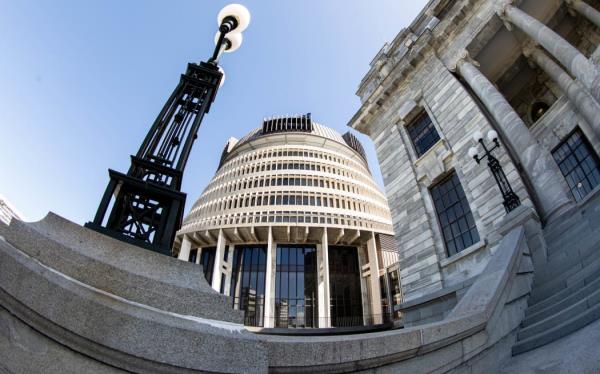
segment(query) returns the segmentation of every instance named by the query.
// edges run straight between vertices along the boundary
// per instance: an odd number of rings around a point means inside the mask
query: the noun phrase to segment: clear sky
[[[0,0],[0,192],[30,220],[39,220],[50,210],[81,224],[92,219],[108,181],[107,168],[127,172],[129,155],[134,153],[189,62],[208,59],[212,51],[217,12],[230,1],[212,0],[88,0]],[[343,132],[349,129],[345,126],[360,105],[356,90],[372,59],[382,46],[412,21],[425,4],[427,0],[239,0],[252,12],[252,22],[244,34],[244,43],[237,52],[223,56],[221,60],[227,79],[209,113],[205,117],[185,172],[183,191],[188,194],[186,213],[215,172],[224,143],[231,136],[239,138],[260,124],[265,116],[311,112],[314,120]],[[369,162],[378,183],[382,183],[373,147],[368,137],[360,136],[369,156]]]

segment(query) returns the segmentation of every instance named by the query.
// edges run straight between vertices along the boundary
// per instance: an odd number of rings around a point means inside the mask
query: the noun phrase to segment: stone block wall
[[[480,273],[495,248],[499,237],[493,228],[505,215],[501,196],[489,169],[484,165],[477,165],[467,154],[468,148],[474,145],[470,135],[477,129],[485,133],[492,129],[481,109],[465,88],[437,57],[432,55],[416,68],[406,88],[399,92],[371,132],[383,176],[399,248],[403,291],[407,301],[463,281]],[[481,238],[481,242],[449,259],[446,250],[429,190],[438,181],[452,171],[458,175],[470,205]],[[442,139],[422,156],[417,157],[405,128],[415,114],[422,110],[427,111]],[[502,147],[497,153],[511,184],[526,206],[532,204],[515,166]]]
[[[576,128],[580,128],[596,152],[600,154],[600,140],[597,124],[588,124],[590,114],[583,116],[563,93],[554,77],[541,74],[556,100],[547,112],[534,124],[520,125],[507,114],[489,107],[501,103],[500,78],[520,67],[517,62],[538,71],[542,68],[523,58],[529,45],[541,42],[509,22],[499,8],[502,2],[487,0],[457,0],[441,14],[437,12],[443,1],[431,1],[410,27],[401,31],[393,41],[385,45],[373,61],[358,90],[362,105],[348,125],[370,136],[374,143],[384,180],[400,254],[401,280],[405,301],[411,301],[479,275],[495,251],[500,236],[495,228],[505,215],[501,194],[485,162],[478,166],[466,153],[473,144],[472,135],[477,129],[484,134],[493,129],[510,141],[495,152],[512,187],[524,205],[538,209],[543,219],[551,219],[549,212],[557,212],[574,201],[564,179],[549,153]],[[481,241],[453,256],[448,256],[430,194],[430,188],[451,172],[456,173],[466,194]],[[524,16],[535,18],[556,32],[555,43],[562,38],[596,62],[600,55],[597,43],[599,36],[598,29],[562,1],[528,2],[513,3]],[[418,158],[405,127],[423,110],[432,120],[441,140]],[[469,78],[457,66],[459,60],[472,67]],[[597,10],[598,0],[585,1]],[[549,209],[550,201],[561,207]],[[551,56],[557,51],[544,51]],[[468,86],[477,87],[477,94]]]

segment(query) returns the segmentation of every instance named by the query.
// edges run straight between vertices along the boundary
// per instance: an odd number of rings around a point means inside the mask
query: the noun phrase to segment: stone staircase
[[[593,197],[573,211],[561,217],[550,224],[543,230],[548,248],[548,259],[544,269],[536,269],[533,287],[524,319],[517,337],[517,342],[511,350],[514,356],[547,344],[572,333],[600,318],[600,193],[596,193]]]

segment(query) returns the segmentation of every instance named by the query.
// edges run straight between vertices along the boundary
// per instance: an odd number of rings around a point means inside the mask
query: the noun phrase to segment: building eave
[[[436,9],[442,0],[431,0],[413,22],[408,29],[403,29],[387,47],[385,53],[378,53],[377,57],[371,64],[371,68],[360,84],[357,94],[361,99],[362,105],[346,125],[364,134],[370,134],[371,118],[378,115],[381,108],[387,101],[402,85],[402,81],[410,77],[424,57],[433,54],[437,55],[437,50],[440,44],[440,40],[445,39],[454,34],[456,29],[469,18],[465,15],[465,9],[474,7],[478,0],[471,0],[459,1],[452,4],[455,8],[450,16],[432,27],[426,26],[418,36],[411,32],[425,22],[430,22]],[[384,73],[377,85],[367,97],[362,96],[371,82],[376,79],[378,74]],[[407,46],[408,49],[403,56],[394,61],[393,57],[402,46]]]

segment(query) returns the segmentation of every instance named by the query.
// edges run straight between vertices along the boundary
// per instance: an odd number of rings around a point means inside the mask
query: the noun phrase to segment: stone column
[[[496,88],[473,64],[465,51],[456,64],[456,69],[477,95],[498,124],[503,140],[507,141],[515,152],[515,156],[521,163],[525,174],[530,181],[538,198],[544,218],[548,218],[570,204],[571,200],[567,192],[565,180],[549,152],[540,146],[525,124],[503,96]]]
[[[371,238],[367,242],[367,247],[369,262],[370,283],[371,305],[371,309],[373,316],[373,323],[382,323],[383,321],[382,317],[381,296],[381,292],[379,278],[379,267],[375,237],[374,233],[371,233]]]
[[[196,249],[198,250],[197,251],[196,264],[200,264],[200,261],[202,252],[202,248],[200,247]]]
[[[178,257],[179,260],[185,261],[189,261],[189,258],[191,250],[191,241],[188,236],[184,234],[180,250]]]
[[[318,280],[318,311],[319,323],[318,327],[331,327],[330,312],[330,299],[329,276],[328,247],[328,243],[327,228],[323,228],[323,233],[321,241],[321,244],[317,245],[317,258]]]
[[[544,24],[521,10],[509,4],[504,4],[498,12],[499,16],[504,20],[516,26],[535,41],[542,46],[555,58],[575,77],[589,90],[594,98],[600,102],[600,72],[594,63],[589,60],[573,46]]]
[[[268,241],[266,259],[265,297],[265,314],[264,316],[265,320],[264,327],[270,328],[275,327],[274,319],[275,315],[275,291],[276,269],[276,244],[273,239],[272,227],[268,227]]]
[[[600,13],[594,8],[581,0],[565,0],[566,4],[572,9],[582,15],[591,22],[597,27],[600,27]]]
[[[223,261],[223,268],[222,266],[223,272],[222,276],[225,280],[225,285],[223,294],[230,297],[230,287],[232,279],[232,273],[233,269],[232,266],[232,262],[234,255],[235,249],[235,245],[231,244],[227,247],[229,252],[227,261]]]
[[[600,105],[591,95],[579,82],[575,80],[557,64],[543,51],[539,48],[530,46],[524,49],[524,55],[532,60],[536,64],[556,83],[569,99],[572,104],[578,109],[580,114],[585,118],[591,129],[582,129],[586,132],[593,132],[600,138]]]
[[[226,242],[224,234],[222,229],[220,229],[218,237],[216,250],[215,255],[213,271],[213,277],[211,286],[214,290],[218,292],[220,291],[220,287],[222,276],[222,266],[224,253]]]
[[[374,313],[371,311],[370,282],[370,278],[368,256],[368,251],[365,245],[361,245],[356,247],[357,254],[358,258],[358,263],[360,278],[360,284],[361,302],[363,313],[362,319],[363,325],[367,326],[372,324],[369,319]],[[366,276],[365,273],[365,268],[366,270]]]

